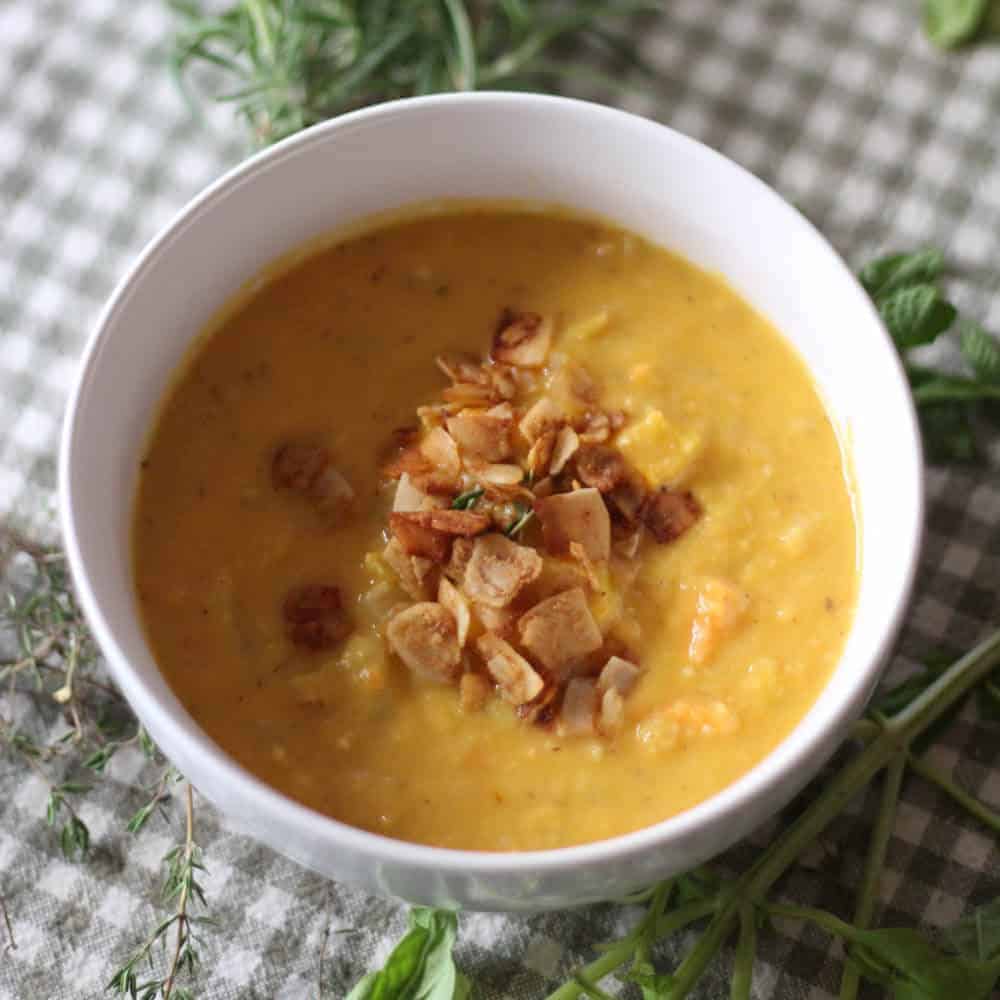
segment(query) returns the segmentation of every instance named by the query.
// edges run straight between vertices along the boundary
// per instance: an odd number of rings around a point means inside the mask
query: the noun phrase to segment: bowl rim
[[[707,145],[664,124],[624,110],[579,99],[525,92],[481,91],[400,99],[347,113],[299,132],[241,161],[186,202],[143,248],[113,289],[89,333],[65,411],[58,460],[58,507],[63,542],[80,603],[113,677],[139,716],[155,718],[155,728],[168,734],[167,744],[184,744],[202,757],[216,780],[236,790],[248,810],[277,816],[314,842],[339,845],[374,860],[451,874],[550,874],[596,863],[603,864],[665,846],[733,813],[770,790],[821,751],[832,752],[831,735],[843,727],[874,686],[902,624],[914,586],[924,530],[923,450],[915,407],[902,363],[877,311],[857,279],[824,235],[793,205],[750,171]],[[736,780],[685,810],[649,826],[601,840],[560,848],[509,852],[438,847],[401,840],[357,828],[303,805],[249,772],[209,737],[181,703],[181,713],[164,704],[131,666],[93,590],[83,556],[73,500],[72,473],[79,429],[76,416],[98,365],[106,332],[144,275],[171,246],[191,219],[236,187],[253,180],[255,176],[355,125],[450,105],[503,106],[512,113],[528,105],[549,108],[553,114],[580,114],[669,139],[691,157],[723,167],[755,189],[760,197],[794,215],[795,221],[822,250],[826,268],[862,296],[874,329],[891,349],[896,386],[905,390],[908,461],[913,505],[900,587],[867,668],[850,679],[840,701],[806,735],[799,732],[816,703],[776,747]],[[787,748],[797,732],[802,745]]]

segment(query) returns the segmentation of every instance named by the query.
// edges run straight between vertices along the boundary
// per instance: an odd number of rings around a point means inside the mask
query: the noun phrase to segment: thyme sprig
[[[205,871],[201,858],[201,850],[195,842],[193,792],[188,782],[185,788],[185,835],[183,843],[172,848],[164,857],[166,873],[162,890],[163,902],[174,905],[173,912],[158,923],[144,942],[133,952],[108,983],[107,990],[120,996],[127,996],[135,1000],[193,1000],[194,994],[188,986],[178,985],[183,978],[192,984],[201,963],[199,928],[211,921],[206,916],[193,914],[195,907],[206,907],[206,902],[199,874]],[[153,968],[153,954],[158,947],[168,949],[171,939],[173,943],[165,973],[144,978],[139,970],[145,963]]]
[[[189,71],[210,69],[219,82],[215,100],[229,102],[248,125],[255,144],[266,145],[339,113],[392,98],[459,90],[490,89],[554,89],[580,76],[619,93],[623,80],[576,64],[564,52],[566,43],[597,48],[644,70],[626,30],[628,16],[643,12],[662,13],[662,6],[653,0],[393,0],[240,0],[216,15],[194,0],[171,0],[180,25],[171,56],[171,69],[184,91]]]

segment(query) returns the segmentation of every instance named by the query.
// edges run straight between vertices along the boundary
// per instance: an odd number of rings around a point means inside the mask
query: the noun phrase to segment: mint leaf
[[[897,289],[918,283],[926,283],[934,281],[941,273],[943,266],[943,255],[938,249],[926,249],[915,252],[888,254],[870,263],[859,272],[859,279],[872,298],[877,298]]]
[[[959,46],[969,41],[978,33],[984,22],[990,6],[990,0],[924,0],[924,26],[926,34],[932,43],[943,48],[951,48]]]
[[[466,1000],[470,992],[469,982],[455,967],[452,952],[457,934],[457,918],[455,914],[445,911],[414,907],[410,915],[410,928],[391,953],[382,969],[368,974],[350,991],[345,1000]]]
[[[963,321],[960,328],[960,341],[962,354],[978,378],[985,382],[1000,383],[1000,343],[977,324],[971,321]]]
[[[938,289],[930,284],[918,284],[902,287],[876,298],[879,311],[898,348],[904,350],[929,343],[951,326],[957,314],[955,307],[945,300]]]

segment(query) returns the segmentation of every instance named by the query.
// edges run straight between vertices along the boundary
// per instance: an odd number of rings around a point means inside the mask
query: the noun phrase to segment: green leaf
[[[978,379],[982,381],[1000,384],[1000,343],[975,322],[964,320],[960,325],[960,340],[962,353]]]
[[[476,487],[468,491],[460,494],[453,500],[451,505],[452,509],[461,510],[466,510],[471,509],[485,492],[482,487]]]
[[[859,277],[862,284],[874,299],[895,290],[914,284],[933,282],[941,273],[943,266],[943,254],[937,249],[925,249],[916,252],[890,254],[874,260],[861,270]]]
[[[949,944],[961,955],[983,961],[989,961],[1000,956],[1000,898],[978,908],[970,915],[961,919],[950,928],[946,935]]]
[[[929,461],[936,463],[976,461],[979,456],[967,406],[957,401],[922,405],[919,412],[925,447]]]
[[[990,0],[924,0],[924,25],[926,33],[931,42],[942,48],[951,48],[959,46],[971,40],[978,33],[984,22],[990,6]]]
[[[886,294],[877,296],[878,309],[893,339],[901,351],[929,343],[951,326],[957,314],[955,307],[945,299],[933,284],[916,284],[898,288]]]
[[[951,954],[941,950],[917,930],[906,928],[863,930],[845,922],[825,911],[802,907],[772,906],[771,913],[789,918],[809,920],[850,944],[849,959],[863,977],[887,988],[897,1000],[988,1000],[1000,976],[1000,959],[982,960],[962,954]]]
[[[510,538],[515,538],[527,525],[534,517],[534,511],[528,506],[517,504],[518,515],[505,530],[505,534]]]
[[[416,908],[410,913],[410,928],[394,949],[382,969],[368,974],[350,991],[345,1000],[464,1000],[470,993],[469,981],[455,968],[452,953],[457,933],[457,917],[453,912]]]

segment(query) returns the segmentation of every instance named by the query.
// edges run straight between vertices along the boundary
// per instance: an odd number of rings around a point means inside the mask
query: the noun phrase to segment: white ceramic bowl
[[[563,907],[620,895],[705,860],[735,842],[786,803],[829,757],[865,704],[895,636],[911,588],[922,529],[922,467],[919,435],[909,391],[896,353],[867,297],[832,248],[802,216],[756,178],[712,150],[661,125],[605,107],[539,95],[485,93],[424,98],[379,106],[315,127],[251,158],[202,193],[151,243],[116,289],[90,339],[68,410],[61,456],[61,506],[65,545],[86,614],[118,684],[160,747],[209,799],[240,826],[278,850],[330,876],[417,903],[484,909],[528,910]],[[806,360],[852,453],[861,527],[861,585],[856,617],[839,665],[819,700],[787,739],[752,771],[717,795],[676,817],[635,833],[584,846],[513,854],[454,851],[413,845],[354,829],[293,802],[240,768],[201,730],[162,679],[139,624],[129,557],[131,511],[140,455],[159,402],[190,343],[220,304],[271,260],[326,231],[405,204],[449,197],[501,197],[560,204],[606,217],[721,274],[787,336]]]

